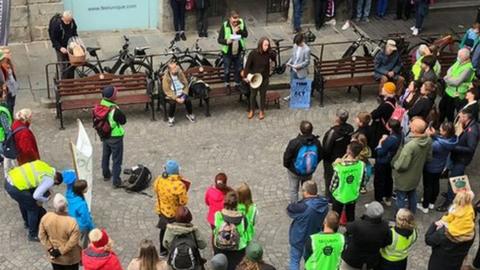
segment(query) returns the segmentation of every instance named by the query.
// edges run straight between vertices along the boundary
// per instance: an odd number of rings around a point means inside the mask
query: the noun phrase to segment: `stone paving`
[[[297,135],[299,121],[306,119],[312,121],[315,128],[314,132],[322,136],[331,124],[336,108],[349,108],[352,116],[361,111],[370,111],[376,106],[375,99],[376,88],[364,90],[364,103],[355,102],[356,96],[341,89],[326,92],[325,107],[320,107],[315,99],[310,110],[290,110],[284,102],[280,110],[272,109],[267,111],[265,120],[247,120],[245,106],[237,102],[236,97],[215,99],[211,102],[212,118],[205,118],[195,103],[198,121],[193,124],[184,119],[184,109],[178,109],[176,127],[170,128],[162,121],[151,122],[141,106],[133,106],[125,108],[128,118],[126,127],[124,168],[141,163],[150,168],[155,176],[161,174],[165,160],[173,158],[180,162],[183,175],[192,181],[192,187],[189,193],[189,205],[194,215],[194,222],[207,237],[210,230],[205,218],[207,209],[203,202],[205,189],[212,184],[215,173],[225,171],[229,177],[229,184],[234,187],[245,180],[250,186],[259,210],[257,229],[257,239],[265,248],[265,259],[280,269],[288,269],[288,230],[290,221],[285,212],[288,201],[288,183],[286,171],[282,166],[283,152],[289,140]],[[154,199],[146,196],[126,193],[122,190],[113,190],[110,183],[102,181],[100,166],[101,144],[90,125],[90,112],[65,112],[66,130],[60,131],[53,111],[39,105],[40,98],[46,96],[43,66],[54,58],[47,42],[38,42],[30,44],[11,46],[17,62],[23,87],[17,100],[17,108],[30,107],[35,112],[32,128],[37,138],[42,158],[59,169],[72,167],[68,143],[76,138],[76,117],[83,120],[94,145],[94,191],[92,212],[97,226],[106,228],[115,243],[115,249],[125,267],[136,254],[139,241],[148,237],[158,243],[158,231],[155,227],[157,218],[154,212]],[[27,242],[18,208],[3,189],[3,178],[0,196],[0,259],[0,269],[49,269],[47,258],[40,244]],[[442,215],[436,212],[426,215],[420,212],[416,215],[420,236],[409,259],[409,270],[425,269],[431,251],[424,243],[423,235],[427,226]],[[105,56],[115,52],[121,41],[120,33],[95,33],[85,38],[88,45],[97,44],[104,48]],[[158,44],[167,44],[169,39],[155,31],[130,32],[133,40],[155,45],[158,53],[164,49]],[[350,31],[340,32],[328,27],[317,34],[319,42],[346,40],[354,37]],[[252,30],[249,46],[253,46],[255,38],[267,33],[288,37],[287,26],[277,25]],[[479,190],[476,167],[480,165],[478,154],[469,170],[474,190]],[[358,217],[365,211],[363,205],[374,198],[371,187],[367,195],[362,196],[357,207]],[[319,167],[313,178],[323,189],[322,166]],[[467,261],[470,262],[477,249],[477,240]],[[212,257],[211,246],[203,253],[206,258]],[[392,219],[392,208],[387,208],[386,218]],[[216,38],[213,34],[205,43],[213,44]],[[328,53],[334,55],[343,50],[339,47]],[[64,192],[64,186],[56,187],[56,192]],[[193,36],[189,36],[189,42],[193,42]],[[442,181],[442,191],[446,188]]]

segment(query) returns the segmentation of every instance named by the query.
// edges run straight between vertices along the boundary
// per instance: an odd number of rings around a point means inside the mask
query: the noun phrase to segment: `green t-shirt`
[[[305,270],[338,270],[340,266],[341,260],[341,255],[344,248],[345,242],[344,236],[340,233],[334,233],[328,234],[322,233],[318,233],[310,236],[313,250],[312,254],[307,260],[305,264]]]

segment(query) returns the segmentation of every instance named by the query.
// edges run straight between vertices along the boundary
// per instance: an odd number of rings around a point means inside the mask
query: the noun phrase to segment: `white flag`
[[[88,190],[85,195],[85,199],[87,203],[90,210],[91,210],[92,191],[93,179],[93,163],[92,165],[93,148],[91,142],[81,120],[77,119],[78,123],[79,130],[77,140],[75,147],[75,151],[76,167],[78,179],[82,179],[87,181],[88,185]]]

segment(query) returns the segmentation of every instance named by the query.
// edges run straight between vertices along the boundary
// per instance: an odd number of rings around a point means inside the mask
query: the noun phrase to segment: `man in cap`
[[[102,90],[102,99],[99,106],[94,107],[94,118],[100,118],[100,114],[99,111],[103,110],[103,111],[107,110],[108,114],[106,115],[108,123],[110,127],[110,134],[106,134],[106,138],[101,138],[103,146],[102,157],[102,172],[105,181],[109,181],[112,177],[112,183],[115,189],[116,188],[120,187],[122,183],[120,176],[123,157],[123,139],[125,132],[123,125],[125,125],[127,121],[125,114],[123,113],[115,102],[118,91],[115,86],[109,85]],[[109,165],[111,156],[113,164],[111,171]]]
[[[64,11],[63,14],[55,14],[53,18],[51,19],[48,31],[51,42],[56,54],[58,62],[66,62],[61,65],[62,78],[73,78],[74,74],[73,72],[73,68],[70,68],[68,62],[69,60],[67,48],[69,39],[73,37],[78,36],[77,30],[77,26],[74,19],[71,11]],[[67,73],[65,71],[68,69]]]
[[[378,53],[374,60],[374,78],[380,82],[379,87],[379,94],[382,89],[385,82],[391,81],[396,84],[397,94],[400,94],[404,87],[404,83],[405,79],[400,75],[402,65],[400,56],[397,50],[396,43],[394,40],[387,40],[384,51]]]

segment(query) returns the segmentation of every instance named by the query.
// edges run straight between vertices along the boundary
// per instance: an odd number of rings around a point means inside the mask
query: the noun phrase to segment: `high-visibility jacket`
[[[16,167],[9,171],[8,175],[12,185],[16,188],[21,191],[35,188],[39,186],[43,180],[46,175],[54,180],[55,173],[55,169],[45,162],[40,160],[37,160],[32,162],[26,163],[20,166]]]
[[[383,248],[379,250],[383,258],[389,261],[394,262],[403,260],[408,257],[408,253],[410,249],[417,239],[417,234],[416,230],[413,230],[413,233],[408,237],[403,236],[395,231],[395,228],[391,228],[392,236],[392,244]]]
[[[459,77],[464,71],[469,69],[471,70],[471,74],[465,81],[461,83],[457,86],[453,86],[447,85],[446,89],[445,90],[446,94],[453,98],[457,97],[461,99],[464,99],[467,92],[470,86],[470,85],[475,78],[475,70],[471,62],[464,63],[460,63],[460,61],[456,61],[454,65],[451,68],[450,73],[451,71],[450,76],[454,78]]]
[[[232,30],[230,26],[229,28],[229,22],[227,21],[225,21],[223,26],[224,28],[224,39],[226,40],[231,39],[232,34]],[[221,48],[223,54],[227,54],[228,53],[229,45],[222,45]],[[245,27],[245,25],[243,19],[239,19],[239,27],[241,31],[243,31]],[[243,49],[247,48],[245,46],[246,42],[244,37],[241,37],[239,41],[240,44]]]
[[[114,114],[114,110],[111,110],[108,115],[108,119],[111,129],[111,137],[120,137],[124,136],[125,132],[124,128],[118,123],[113,119]],[[105,106],[110,108],[118,105],[108,100],[104,99],[103,98],[100,104],[100,105]]]
[[[322,233],[318,233],[310,236],[312,245],[312,254],[307,260],[305,264],[305,270],[335,270],[339,269],[341,261],[341,255],[344,248],[345,242],[344,236],[340,233],[334,233],[328,234]]]
[[[337,174],[338,178],[338,187],[333,191],[332,196],[338,201],[345,204],[352,202],[358,199],[364,171],[366,165],[361,161],[357,161],[356,163],[347,165],[340,163],[334,165],[334,170]]]

